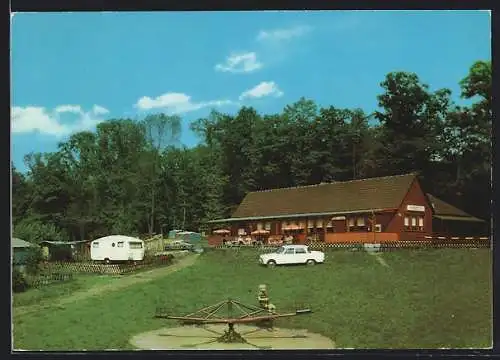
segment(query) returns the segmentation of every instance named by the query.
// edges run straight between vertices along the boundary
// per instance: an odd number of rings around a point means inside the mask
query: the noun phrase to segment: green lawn
[[[195,265],[147,283],[134,285],[128,288],[40,313],[26,314],[14,319],[14,347],[22,349],[75,350],[130,349],[129,338],[138,333],[166,326],[179,326],[174,322],[153,318],[156,305],[175,309],[178,314],[189,313],[201,307],[223,300],[229,296],[246,303],[256,304],[257,285],[264,283],[268,285],[271,300],[280,311],[293,310],[296,303],[311,306],[313,314],[279,320],[277,326],[303,328],[331,337],[340,348],[396,348],[491,347],[492,301],[491,251],[486,249],[442,249],[416,251],[402,250],[381,254],[389,267],[382,266],[373,256],[363,252],[337,251],[327,252],[327,263],[313,267],[298,266],[270,269],[258,266],[256,259],[257,253],[253,250],[214,250],[201,255]]]
[[[20,293],[14,294],[12,300],[13,306],[28,306],[34,304],[38,304],[42,301],[52,300],[75,292],[79,290],[83,290],[99,284],[104,284],[114,280],[114,277],[105,275],[83,274],[74,275],[72,280],[61,282],[57,282],[47,286],[43,286]]]

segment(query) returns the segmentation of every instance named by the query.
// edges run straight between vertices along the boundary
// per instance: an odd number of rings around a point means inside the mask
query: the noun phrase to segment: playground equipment
[[[244,343],[258,347],[250,343],[239,333],[235,329],[235,325],[244,324],[250,324],[255,325],[259,328],[265,328],[272,330],[274,322],[276,319],[311,313],[311,309],[307,308],[297,309],[293,311],[282,313],[278,313],[274,304],[270,303],[266,285],[259,285],[257,298],[259,306],[244,304],[239,301],[230,298],[212,305],[200,309],[186,315],[168,315],[164,309],[158,307],[155,317],[165,319],[176,320],[180,321],[183,325],[193,325],[202,327],[209,324],[227,324],[227,329],[224,333],[205,343],[211,343],[215,342],[224,343]],[[226,311],[222,311],[225,307]]]

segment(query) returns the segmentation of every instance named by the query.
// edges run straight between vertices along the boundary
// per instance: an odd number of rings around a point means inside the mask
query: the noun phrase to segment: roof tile
[[[431,194],[426,194],[430,202],[434,212],[434,214],[439,215],[449,215],[463,217],[471,217],[473,216],[440,199]]]
[[[232,218],[263,216],[277,216],[297,214],[336,212],[378,209],[393,209],[398,208],[416,177],[415,173],[401,175],[372,178],[342,182],[324,183],[299,187],[265,190],[248,193],[240,205],[233,214]]]

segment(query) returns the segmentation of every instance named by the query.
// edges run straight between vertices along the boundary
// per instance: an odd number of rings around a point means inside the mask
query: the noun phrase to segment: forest
[[[425,190],[477,217],[490,221],[491,183],[492,80],[491,61],[477,61],[464,71],[465,78],[457,79],[465,105],[458,105],[452,101],[452,92],[445,88],[433,91],[417,74],[409,72],[390,72],[382,80],[378,97],[379,110],[368,114],[361,110],[318,106],[313,99],[300,98],[277,114],[261,114],[251,107],[241,107],[235,116],[213,110],[205,117],[191,123],[191,129],[202,139],[197,146],[188,148],[180,144],[182,118],[178,115],[150,114],[139,120],[127,119],[110,119],[99,124],[95,130],[75,133],[59,144],[57,152],[33,153],[25,155],[26,173],[22,173],[11,164],[12,186],[12,223],[14,236],[33,242],[44,240],[85,240],[112,234],[136,235],[164,233],[172,229],[203,231],[208,220],[229,216],[248,191],[417,172]]]

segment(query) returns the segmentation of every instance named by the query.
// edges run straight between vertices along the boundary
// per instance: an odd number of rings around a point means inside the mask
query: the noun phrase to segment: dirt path
[[[295,329],[275,328],[271,331],[252,326],[244,325],[236,325],[235,329],[246,341],[246,343],[221,343],[217,341],[218,337],[223,335],[227,329],[226,325],[218,325],[208,325],[200,327],[194,326],[188,326],[173,328],[163,328],[152,331],[139,334],[130,339],[130,343],[138,349],[153,350],[232,350],[286,349],[334,349],[336,346],[334,341],[322,335],[310,332],[304,329]]]
[[[168,275],[172,273],[194,264],[199,255],[193,254],[180,259],[175,263],[169,266],[154,269],[135,274],[127,275],[126,276],[112,279],[108,283],[96,285],[88,289],[77,291],[67,296],[55,300],[51,299],[36,305],[22,306],[13,308],[13,315],[18,316],[27,314],[53,307],[63,307],[68,304],[106,293],[123,289],[136,284],[148,282],[162,276]]]
[[[382,266],[390,268],[388,267],[390,267],[386,261],[385,261],[380,253],[368,253],[373,256],[374,256],[378,263],[379,262]]]

